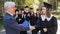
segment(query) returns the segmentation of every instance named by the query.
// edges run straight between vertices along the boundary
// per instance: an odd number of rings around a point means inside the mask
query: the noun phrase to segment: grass
[[[4,28],[3,27],[3,21],[4,20],[0,19],[0,29]]]

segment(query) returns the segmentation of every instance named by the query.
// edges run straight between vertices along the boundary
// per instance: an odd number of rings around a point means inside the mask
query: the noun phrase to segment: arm
[[[35,24],[35,28],[38,29],[42,30],[41,29],[40,18],[36,21],[38,22]]]
[[[11,18],[7,20],[6,25],[11,28],[16,29],[21,31],[25,31],[29,30],[29,27],[25,27],[21,25],[18,25],[17,21]]]

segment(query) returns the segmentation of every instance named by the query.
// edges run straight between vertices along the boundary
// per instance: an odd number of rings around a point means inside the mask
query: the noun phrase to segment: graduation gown
[[[30,23],[28,23],[29,21],[28,16],[25,16],[21,14],[22,15],[19,15],[20,20],[21,19],[18,23],[24,25],[22,26],[26,27],[30,26],[28,24]],[[27,34],[27,31],[20,31],[20,34]],[[28,25],[28,26],[27,26],[27,25]]]
[[[24,16],[22,18],[22,14],[19,14],[18,16],[18,24],[22,24],[23,23],[25,19]],[[20,18],[22,20],[19,21]]]
[[[42,34],[56,34],[57,30],[57,19],[53,16],[52,16],[49,18],[42,18],[42,16],[40,17],[39,18],[37,22],[36,28],[40,29],[41,33]],[[44,32],[43,28],[47,28],[47,32]]]
[[[35,26],[36,23],[39,17],[38,18],[36,14],[36,17],[33,13],[33,15],[31,15],[30,20],[30,24],[33,26]]]

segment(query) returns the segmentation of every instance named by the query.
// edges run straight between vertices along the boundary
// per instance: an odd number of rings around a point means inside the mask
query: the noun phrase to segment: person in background
[[[36,23],[40,16],[40,12],[38,8],[36,11],[36,13],[34,13],[34,27],[36,24],[38,23]],[[32,30],[32,34],[36,34],[40,31],[39,30],[37,27],[36,29]]]
[[[38,9],[37,8],[36,13],[38,18],[41,14],[40,15],[40,10]]]
[[[33,27],[34,22],[33,24],[34,20],[33,22],[34,17],[34,13],[33,8],[30,8],[30,26],[31,24]]]
[[[35,26],[36,23],[38,18],[37,13],[35,13],[34,12],[33,17],[31,24],[32,22],[32,26]],[[33,31],[32,29],[32,34],[36,34],[36,30],[37,31],[35,28]]]
[[[29,23],[30,21],[30,15],[31,13],[29,11],[29,7],[27,6],[26,5],[24,10],[25,20],[27,20]],[[27,32],[29,31],[25,31],[25,33]]]
[[[30,11],[30,16],[32,16],[34,12],[34,9],[32,8],[31,7],[29,13]]]
[[[55,18],[52,14],[51,16],[51,11],[52,5],[49,4],[44,2],[44,6],[42,8],[41,12],[42,12],[40,17],[39,18],[37,22],[37,25],[34,26],[37,28],[41,31],[40,34],[56,34],[57,30],[57,21],[56,16]]]
[[[18,14],[19,24],[22,24],[24,21],[24,9],[22,8],[20,12],[22,12]]]
[[[17,21],[18,22],[19,22],[18,18],[19,10],[17,8],[15,11],[15,15],[14,16]]]
[[[27,16],[29,11],[29,6],[25,6],[24,11]]]
[[[28,22],[30,19],[29,7],[30,6],[25,6],[24,13],[26,17],[25,17]]]
[[[26,17],[24,13],[24,8],[21,8],[21,14],[19,16],[20,20],[21,19],[19,23],[22,24],[25,20]],[[27,34],[27,31],[20,31],[20,34]]]

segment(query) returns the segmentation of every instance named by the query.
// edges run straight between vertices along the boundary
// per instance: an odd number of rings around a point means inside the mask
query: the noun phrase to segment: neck
[[[12,17],[13,15],[14,14],[8,11],[6,12],[11,15]]]

